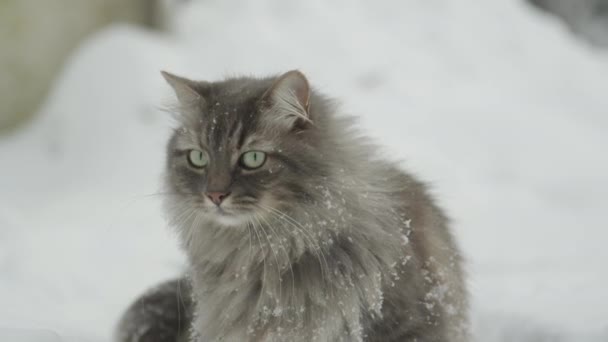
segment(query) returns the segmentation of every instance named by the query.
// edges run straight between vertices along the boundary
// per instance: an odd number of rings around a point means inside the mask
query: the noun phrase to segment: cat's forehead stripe
[[[206,132],[208,140],[209,145],[216,148],[223,145],[225,141],[225,134],[226,130],[225,125],[225,119],[223,119],[217,115],[213,115],[208,124],[207,132]]]
[[[239,148],[243,145],[244,140],[249,136],[250,132],[254,131],[251,126],[251,122],[244,122],[243,118],[237,110],[227,111],[218,110],[209,113],[209,117],[203,125],[200,138],[203,144],[212,150],[222,149]]]
[[[235,119],[236,120],[233,120],[230,130],[228,132],[227,136],[232,140],[237,140],[233,138],[239,133],[242,128],[242,125],[240,121]]]

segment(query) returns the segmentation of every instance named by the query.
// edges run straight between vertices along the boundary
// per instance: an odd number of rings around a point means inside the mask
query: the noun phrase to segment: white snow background
[[[570,35],[561,24],[516,0],[299,1],[269,0],[258,1],[206,0],[183,6],[175,15],[172,34],[151,33],[132,27],[114,26],[89,39],[72,57],[36,119],[14,135],[0,137],[0,341],[108,341],[120,313],[144,288],[181,273],[185,265],[174,234],[166,227],[160,209],[159,183],[164,163],[164,146],[172,125],[168,114],[160,110],[173,96],[158,72],[163,69],[198,79],[214,80],[232,74],[268,75],[299,67],[317,88],[341,100],[345,112],[361,117],[361,125],[386,148],[387,154],[431,183],[435,194],[454,220],[454,230],[468,259],[475,335],[480,342],[540,341],[585,342],[608,341],[608,115],[608,53],[594,50]]]

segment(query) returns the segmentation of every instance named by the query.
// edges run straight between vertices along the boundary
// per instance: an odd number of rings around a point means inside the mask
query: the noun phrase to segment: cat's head
[[[260,79],[252,78],[233,78],[218,82],[196,82],[163,72],[163,76],[173,88],[179,103],[176,115],[179,125],[168,144],[167,175],[166,182],[174,210],[171,215],[198,216],[225,226],[242,226],[248,221],[263,219],[274,212],[286,210],[285,205],[295,205],[311,200],[315,196],[313,184],[317,184],[328,172],[323,149],[325,134],[317,125],[317,120],[324,121],[320,113],[328,111],[326,102],[313,94],[305,76],[300,71],[290,71],[278,77]]]

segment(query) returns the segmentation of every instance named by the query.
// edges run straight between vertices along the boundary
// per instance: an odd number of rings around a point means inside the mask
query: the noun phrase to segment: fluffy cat
[[[260,78],[243,77],[214,82],[196,82],[166,73],[162,74],[177,94],[179,105],[176,111],[179,125],[168,144],[166,178],[166,209],[170,224],[177,230],[190,265],[187,278],[170,282],[148,292],[132,305],[120,323],[117,336],[118,341],[173,341],[190,338],[196,342],[219,341],[273,341],[463,342],[468,340],[467,299],[460,253],[450,233],[445,215],[428,194],[425,185],[380,156],[376,148],[353,127],[351,118],[337,115],[333,102],[310,87],[306,78],[300,71],[290,71],[278,77]]]

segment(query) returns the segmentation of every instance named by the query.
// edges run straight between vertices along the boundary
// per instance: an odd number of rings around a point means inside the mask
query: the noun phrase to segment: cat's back
[[[453,236],[449,220],[446,214],[433,197],[428,186],[412,175],[393,165],[385,164],[384,186],[393,204],[391,211],[402,216],[400,231],[405,258],[401,270],[401,276],[393,277],[385,289],[384,319],[376,325],[370,337],[370,341],[386,341],[399,340],[398,335],[415,339],[414,335],[400,335],[400,332],[425,331],[424,336],[431,336],[436,331],[436,339],[431,340],[460,342],[469,341],[467,316],[468,306],[465,274],[461,252]],[[441,325],[444,329],[436,329]]]

